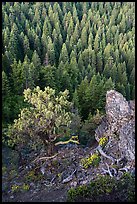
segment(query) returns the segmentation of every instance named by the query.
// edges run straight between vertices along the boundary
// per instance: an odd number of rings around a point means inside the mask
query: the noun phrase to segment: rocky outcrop
[[[133,161],[135,158],[135,101],[126,101],[122,94],[114,90],[111,90],[107,92],[106,97],[106,115],[103,119],[102,122],[95,132],[95,137],[98,142],[101,137],[106,136],[109,138],[109,141],[105,148],[106,151],[111,155],[117,159],[123,157],[125,157],[128,162]]]

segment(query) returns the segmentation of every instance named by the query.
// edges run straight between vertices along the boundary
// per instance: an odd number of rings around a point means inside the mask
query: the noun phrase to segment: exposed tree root
[[[107,166],[107,170],[102,167],[102,169],[104,173],[108,173],[111,177],[115,176],[116,178],[118,175],[119,170],[122,174],[124,171],[127,172],[129,171],[129,167],[126,167],[126,166],[122,168],[116,169],[115,168],[110,166],[106,163],[104,164]],[[97,145],[99,146],[95,149],[98,150],[101,155],[102,156],[111,160],[112,161],[111,165],[115,163],[115,164],[119,165],[119,162],[122,161],[123,157],[118,159],[116,159],[112,157],[107,155],[102,149],[100,145]],[[112,176],[112,170],[114,172]]]
[[[97,148],[96,148],[102,156],[103,156],[111,160],[113,164],[115,163],[115,159],[112,157],[107,155],[102,149],[100,145],[99,144]]]

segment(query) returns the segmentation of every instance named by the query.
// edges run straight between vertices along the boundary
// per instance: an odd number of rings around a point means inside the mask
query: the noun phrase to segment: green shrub
[[[96,167],[99,165],[100,159],[99,155],[96,153],[90,156],[91,157],[81,159],[81,163],[84,168],[87,168],[91,166]]]
[[[7,171],[7,167],[5,166],[3,166],[2,169],[2,174],[4,175]]]
[[[20,190],[20,186],[15,184],[11,187],[11,191],[14,192],[19,192]]]
[[[98,126],[99,125],[101,121],[103,116],[102,113],[100,113],[97,109],[97,113],[95,115],[91,115],[91,113],[89,114],[88,119],[84,121],[81,128],[79,132],[79,138],[80,144],[86,146],[84,145],[89,145],[89,146],[95,142],[95,131]]]
[[[29,185],[24,183],[23,185],[17,185],[15,184],[11,186],[11,190],[13,193],[17,192],[21,192],[24,191],[22,192],[27,191],[31,188],[30,187]]]
[[[91,181],[90,184],[77,187],[78,188],[71,188],[68,192],[67,202],[87,202],[85,201],[92,202],[135,202],[135,177],[128,173],[125,173],[120,180],[117,180],[117,179],[113,177],[113,178],[108,175],[102,176],[103,175],[99,175],[99,177],[94,180]]]
[[[29,185],[24,183],[22,187],[22,188],[24,191],[28,191],[30,188],[30,186]]]
[[[42,172],[38,171],[37,173],[37,169],[36,169],[29,171],[25,176],[25,178],[26,182],[31,181],[38,181],[42,179],[44,179],[44,175],[40,173]]]

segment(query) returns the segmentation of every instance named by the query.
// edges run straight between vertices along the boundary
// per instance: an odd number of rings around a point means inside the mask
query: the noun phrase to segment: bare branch
[[[54,139],[51,139],[51,142],[53,142],[57,139],[56,135]]]
[[[114,171],[114,175],[116,176],[117,174],[117,170],[114,168],[111,169]]]
[[[44,160],[51,159],[57,156],[58,153],[52,156],[48,157],[46,157],[37,158],[31,163],[33,163]]]
[[[105,172],[103,173],[108,173],[108,170],[107,170],[102,167],[102,170]]]
[[[124,171],[128,172],[128,168],[126,167],[122,168],[120,168],[119,171]]]
[[[76,168],[73,173],[62,181],[62,183],[66,183],[72,180],[73,179],[73,175],[76,171]]]
[[[108,164],[106,163],[105,163],[108,169],[108,172],[111,177],[113,177],[112,173],[111,172]]]
[[[79,144],[79,142],[75,140],[69,139],[71,140],[63,141],[62,141],[55,143],[55,146],[62,144],[67,144],[71,142],[78,144]]]
[[[119,165],[119,162],[123,160],[124,157],[122,157],[116,160],[117,165]]]

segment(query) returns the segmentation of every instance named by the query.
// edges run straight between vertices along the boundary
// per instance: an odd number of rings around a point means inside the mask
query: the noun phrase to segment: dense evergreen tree
[[[21,104],[19,100],[23,93],[24,88],[32,88],[38,85],[43,89],[48,85],[55,89],[58,92],[67,88],[70,92],[70,101],[74,93],[77,93],[77,98],[82,101],[79,105],[81,116],[84,118],[88,117],[89,111],[94,112],[96,108],[103,109],[105,94],[109,86],[119,91],[129,100],[134,99],[135,83],[135,6],[134,2],[113,2],[84,2],[86,3],[78,2],[33,2],[29,3],[23,2],[7,2],[2,5],[2,62],[3,78],[8,84],[10,91],[10,95],[16,95],[9,100],[15,100],[14,107],[17,102]],[[89,86],[86,92],[80,91],[86,82]],[[8,101],[9,97],[6,95],[3,100]],[[87,104],[86,110],[84,110],[83,103]],[[80,92],[86,95],[84,96],[80,95]],[[83,81],[86,77],[87,82]]]
[[[40,81],[41,87],[43,90],[46,86],[50,86],[50,87],[55,89],[56,88],[55,73],[55,68],[56,67],[50,65],[42,67],[40,74]]]
[[[60,55],[59,62],[63,61],[62,62],[64,63],[69,62],[68,52],[66,46],[65,42],[64,44],[63,42],[62,49]]]
[[[8,79],[5,72],[3,70],[2,72],[2,108],[3,112],[2,117],[3,122],[9,122],[10,117],[9,117],[11,109],[10,111],[10,88]]]
[[[24,54],[25,55],[29,56],[29,55],[30,51],[29,53],[30,49],[29,40],[27,36],[25,35],[23,42]]]
[[[23,77],[22,72],[23,72],[22,68],[23,68],[21,61],[17,62],[15,58],[14,61],[12,65],[11,64],[12,72],[12,78],[14,86],[14,90],[16,94],[21,94],[23,90]]]
[[[83,27],[81,34],[81,38],[82,46],[83,50],[85,48],[87,48],[87,42],[88,38],[87,40],[88,35],[87,37],[87,31],[86,27]]]
[[[53,45],[52,40],[49,36],[48,39],[47,53],[49,61],[49,64],[53,65],[55,62],[55,54],[54,43]]]

